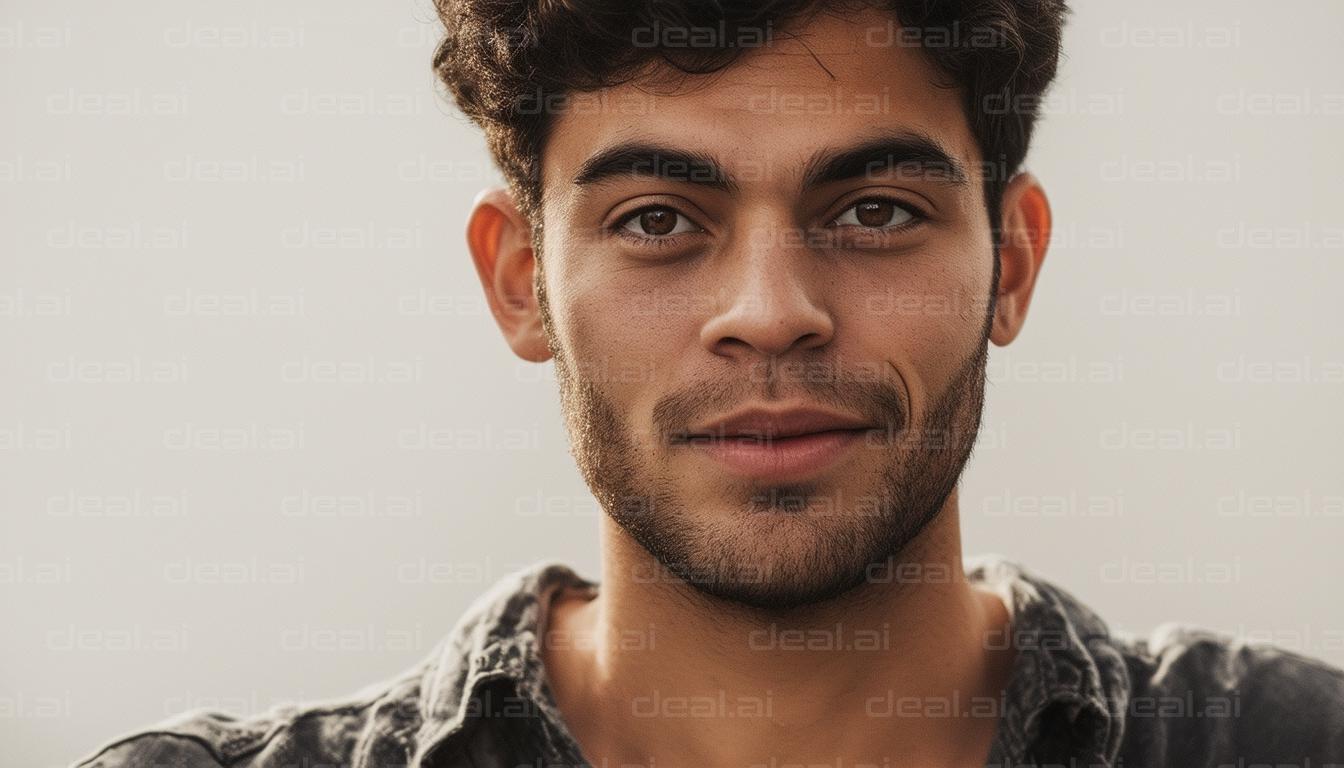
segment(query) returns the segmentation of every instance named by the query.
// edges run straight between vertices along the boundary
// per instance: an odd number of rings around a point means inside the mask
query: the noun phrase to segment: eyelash
[[[668,247],[676,239],[678,235],[642,235],[626,228],[629,223],[645,213],[654,210],[668,210],[692,223],[700,232],[704,231],[692,218],[673,206],[660,204],[642,207],[621,217],[608,228],[609,232],[641,245],[650,245],[656,247]],[[911,220],[902,224],[883,227],[860,227],[867,230],[902,231],[917,225],[927,219],[927,215],[915,206],[895,198],[883,196],[870,196],[855,200],[834,216],[826,226],[831,228],[839,218],[862,203],[877,202],[888,203],[911,216]]]
[[[625,229],[629,223],[645,213],[655,210],[665,210],[670,211],[689,222],[700,232],[705,231],[694,219],[672,205],[657,204],[642,207],[623,216],[616,221],[608,228],[609,232],[640,245],[650,245],[656,247],[666,247],[672,245],[674,240],[678,239],[678,235],[691,234],[696,233],[682,233],[666,235],[645,235]]]
[[[910,221],[901,224],[878,227],[860,227],[871,230],[896,231],[902,231],[918,224],[927,219],[927,215],[917,207],[902,200],[887,196],[876,195],[855,199],[833,217],[827,226],[835,226],[834,222],[838,221],[839,218],[862,204],[875,202],[891,204],[911,217]]]

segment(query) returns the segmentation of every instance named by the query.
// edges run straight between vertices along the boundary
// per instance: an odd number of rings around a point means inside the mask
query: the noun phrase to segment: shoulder
[[[177,768],[220,768],[227,764],[212,748],[210,744],[188,736],[167,731],[147,730],[120,739],[101,749],[94,755],[76,764],[76,768],[157,768],[161,766],[173,766]]]
[[[226,765],[264,741],[270,725],[270,716],[241,720],[227,714],[207,711],[193,711],[119,738],[99,750],[96,754],[77,764],[78,768],[111,768],[116,765],[134,768],[169,765],[184,768],[213,768]]]
[[[1344,671],[1317,660],[1271,646],[1251,645],[1196,628],[1172,624],[1157,628],[1147,639],[1126,639],[1118,642],[1131,678],[1131,689],[1124,711],[1126,753],[1136,751],[1134,763],[1147,763],[1161,755],[1166,764],[1180,764],[1199,755],[1215,758],[1223,763],[1258,762],[1344,761]]]
[[[219,768],[243,764],[258,767],[304,764],[348,765],[355,762],[355,755],[404,755],[419,722],[418,688],[404,684],[363,691],[345,700],[311,705],[275,708],[265,714],[244,718],[213,711],[193,711],[119,738],[101,748],[95,754],[76,764],[76,768]]]

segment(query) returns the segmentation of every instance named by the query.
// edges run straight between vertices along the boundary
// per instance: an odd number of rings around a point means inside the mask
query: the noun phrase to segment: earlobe
[[[490,308],[509,346],[519,357],[534,362],[543,362],[551,357],[534,286],[535,258],[531,242],[531,228],[505,189],[492,189],[479,194],[470,215],[466,233],[467,243]]]
[[[1005,190],[1001,212],[1002,229],[999,246],[1000,272],[995,313],[990,338],[997,346],[1003,346],[1015,339],[1024,324],[1036,281],[1047,250],[1051,231],[1051,215],[1048,201],[1038,181],[1030,174],[1022,173],[1012,179]]]

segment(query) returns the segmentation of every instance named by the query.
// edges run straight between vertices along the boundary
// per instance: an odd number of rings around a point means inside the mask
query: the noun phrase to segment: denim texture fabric
[[[1011,643],[1017,652],[1012,678],[998,703],[978,702],[999,719],[986,766],[1221,767],[1344,768],[1344,672],[1317,661],[1271,647],[1240,644],[1212,633],[1166,624],[1144,639],[1114,636],[1097,616],[1066,592],[998,557],[988,557],[967,563],[966,578],[1002,596],[1012,612],[1012,632],[989,643]],[[597,591],[566,566],[551,563],[505,577],[472,605],[449,637],[422,663],[391,681],[372,686],[343,700],[283,708],[245,719],[203,711],[191,712],[112,742],[79,765],[84,768],[348,767],[365,768],[415,767],[542,768],[588,766],[549,690],[537,645],[548,606],[563,589]],[[868,702],[872,717],[957,716],[950,702],[906,701]],[[969,702],[955,704],[969,714]]]

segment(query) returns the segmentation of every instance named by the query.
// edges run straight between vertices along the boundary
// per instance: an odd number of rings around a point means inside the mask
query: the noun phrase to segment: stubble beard
[[[655,578],[686,584],[706,596],[752,609],[778,611],[822,603],[862,585],[874,571],[900,562],[952,494],[973,448],[983,407],[989,324],[984,335],[939,396],[913,422],[909,419],[906,392],[891,379],[874,382],[841,373],[822,381],[801,380],[789,392],[776,377],[746,386],[733,386],[732,381],[747,382],[742,375],[695,384],[661,397],[653,410],[653,438],[646,446],[637,442],[636,432],[597,383],[579,374],[582,367],[552,341],[562,404],[574,457],[589,487],[613,521],[663,566]],[[696,511],[685,499],[676,476],[666,469],[678,450],[666,436],[746,402],[782,399],[797,395],[806,401],[838,405],[883,426],[866,434],[859,449],[880,452],[879,466],[841,489],[816,482],[774,486],[728,481],[713,510]]]

